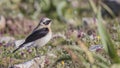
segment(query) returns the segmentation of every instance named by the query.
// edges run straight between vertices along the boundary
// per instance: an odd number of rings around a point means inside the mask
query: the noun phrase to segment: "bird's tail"
[[[11,53],[14,53],[21,48],[18,48],[16,49]]]
[[[24,44],[21,44],[18,48],[13,51],[12,53],[14,53],[20,49],[22,47],[23,47]]]

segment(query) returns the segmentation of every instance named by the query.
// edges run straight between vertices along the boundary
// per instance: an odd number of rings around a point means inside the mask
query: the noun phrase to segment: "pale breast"
[[[41,47],[48,43],[48,42],[52,37],[52,33],[50,31],[46,36],[40,39],[35,41],[36,42],[36,46]]]

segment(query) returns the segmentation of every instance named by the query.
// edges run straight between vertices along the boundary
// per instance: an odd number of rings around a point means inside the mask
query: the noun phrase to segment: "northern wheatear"
[[[52,38],[52,34],[51,29],[50,27],[52,22],[51,19],[47,18],[42,18],[39,23],[38,25],[29,36],[25,39],[24,43],[21,44],[18,48],[13,51],[13,53],[14,53],[21,48],[25,46],[25,44],[32,43],[34,44],[32,45],[30,46],[34,46],[37,54],[38,52],[38,48],[43,46],[48,43],[48,41]]]

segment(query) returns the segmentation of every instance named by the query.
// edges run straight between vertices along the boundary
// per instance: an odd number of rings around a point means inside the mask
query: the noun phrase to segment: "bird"
[[[38,54],[38,48],[43,46],[47,44],[51,39],[52,37],[52,33],[51,26],[52,20],[46,17],[43,18],[42,17],[39,23],[33,30],[31,34],[27,37],[26,38],[24,42],[17,48],[15,50],[14,49],[12,53],[14,53],[20,49],[26,46],[25,44],[34,43],[32,44],[35,44],[30,46],[34,46],[35,50],[36,50],[36,54]]]

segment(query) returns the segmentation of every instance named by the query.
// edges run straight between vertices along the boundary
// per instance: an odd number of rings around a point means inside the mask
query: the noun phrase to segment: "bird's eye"
[[[45,24],[45,22],[42,23]]]

